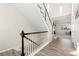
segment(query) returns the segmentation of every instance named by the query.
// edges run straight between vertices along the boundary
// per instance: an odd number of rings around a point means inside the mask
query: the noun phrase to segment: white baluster
[[[28,41],[28,56],[29,54],[29,40]],[[29,36],[27,37],[29,38]]]
[[[27,57],[28,55],[28,39],[27,41]],[[28,38],[28,35],[27,36]]]
[[[32,48],[31,45],[32,47],[31,43],[33,42],[30,42],[30,54],[32,54],[32,50],[31,52]],[[30,34],[30,38],[32,41],[32,36]]]
[[[34,50],[34,45],[35,44],[31,43],[32,47],[32,54]],[[34,40],[32,37],[33,42]],[[33,37],[35,36],[31,36]]]
[[[30,42],[30,55],[31,53],[31,43],[33,42]],[[30,36],[31,41],[32,39],[30,34]]]
[[[30,44],[31,42],[29,40],[29,56],[31,53],[30,51],[31,47],[30,49]],[[31,35],[29,35],[29,39],[33,40],[31,38]]]

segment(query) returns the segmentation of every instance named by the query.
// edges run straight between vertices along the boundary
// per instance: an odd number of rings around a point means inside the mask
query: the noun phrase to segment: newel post
[[[25,56],[24,49],[24,33],[23,29],[21,33],[22,41],[22,51],[21,56]]]

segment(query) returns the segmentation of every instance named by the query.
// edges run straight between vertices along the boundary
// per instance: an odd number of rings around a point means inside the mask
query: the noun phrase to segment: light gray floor
[[[72,45],[71,40],[69,36],[61,36],[60,38],[55,40],[48,44],[45,48],[38,52],[35,56],[75,56],[72,54],[69,53],[74,51],[74,49]]]

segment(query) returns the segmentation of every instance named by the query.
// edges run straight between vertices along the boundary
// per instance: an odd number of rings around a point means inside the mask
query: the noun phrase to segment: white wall
[[[76,45],[78,42],[79,44],[79,26],[78,28],[79,24],[79,16],[76,20],[75,17],[77,9],[78,11],[79,5],[79,4],[73,4],[72,8],[73,6],[72,13],[72,40],[73,38],[72,42]]]
[[[30,32],[34,31],[34,29],[32,25],[28,22],[28,19],[24,18],[25,17],[21,14],[20,13],[12,4],[0,4],[0,50],[2,50],[10,48],[15,47],[19,45],[21,45],[21,38],[20,34],[21,30],[24,30],[26,32]]]
[[[41,10],[37,7],[37,3],[20,3],[18,4],[16,3],[14,4],[17,9],[22,13],[20,14],[23,14],[26,19],[30,22],[35,29],[35,31],[42,31],[47,30],[47,29],[43,21],[42,22],[42,17],[40,11]]]

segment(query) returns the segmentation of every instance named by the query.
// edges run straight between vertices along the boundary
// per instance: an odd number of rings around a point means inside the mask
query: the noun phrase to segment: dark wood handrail
[[[36,34],[45,33],[49,32],[47,31],[41,31],[39,32],[34,32],[28,33],[24,33],[24,35]]]

